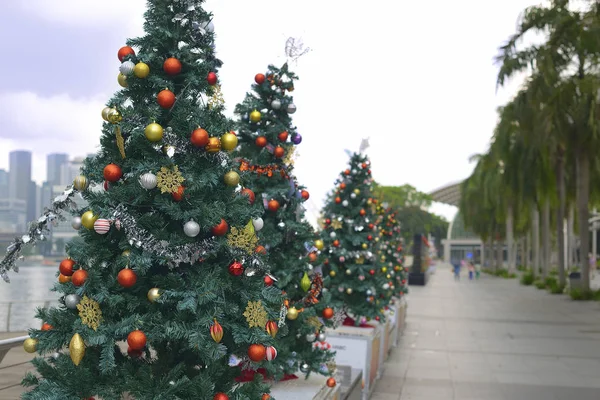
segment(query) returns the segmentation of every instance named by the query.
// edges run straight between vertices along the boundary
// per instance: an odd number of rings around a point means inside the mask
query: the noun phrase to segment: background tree
[[[76,400],[97,396],[107,400],[120,399],[125,392],[137,399],[173,398],[215,400],[260,398],[269,388],[258,379],[240,386],[234,379],[241,373],[239,367],[229,365],[231,355],[238,355],[251,368],[267,366],[276,353],[274,334],[280,321],[281,294],[275,287],[266,287],[262,278],[270,273],[263,261],[251,221],[263,214],[259,206],[249,206],[247,197],[235,193],[240,178],[234,161],[224,152],[235,148],[236,139],[218,101],[209,107],[203,99],[214,94],[220,62],[214,55],[211,15],[201,8],[202,1],[190,2],[150,0],[146,14],[145,36],[130,40],[118,53],[122,90],[115,94],[102,112],[104,120],[99,153],[85,160],[82,174],[73,183],[89,204],[89,209],[78,210],[73,225],[80,235],[67,245],[68,258],[60,263],[59,283],[53,289],[62,294],[59,307],[38,310],[37,316],[44,322],[41,330],[31,330],[25,349],[54,356],[33,360],[38,373],[28,375],[23,383],[31,389],[22,396],[28,400]],[[75,193],[68,189],[65,199]]]
[[[321,272],[314,269],[312,263],[316,260],[314,244],[316,237],[313,227],[305,220],[303,202],[309,198],[309,192],[297,182],[293,174],[294,154],[295,146],[300,144],[302,139],[292,121],[291,115],[296,110],[290,94],[298,77],[288,68],[287,62],[280,68],[270,65],[265,74],[257,74],[252,89],[235,109],[239,119],[237,126],[240,145],[237,151],[246,188],[241,191],[253,198],[257,196],[265,211],[261,218],[254,220],[255,229],[259,229],[260,240],[270,252],[271,271],[276,280],[274,285],[283,291],[288,302],[288,322],[281,332],[279,356],[273,362],[277,367],[276,379],[280,379],[286,374],[295,373],[299,370],[308,376],[311,372],[330,373],[326,365],[333,360],[333,353],[314,345],[316,340],[325,341],[324,326],[320,319],[328,302],[329,293],[325,293],[321,300],[322,278]],[[274,281],[267,278],[269,285]]]

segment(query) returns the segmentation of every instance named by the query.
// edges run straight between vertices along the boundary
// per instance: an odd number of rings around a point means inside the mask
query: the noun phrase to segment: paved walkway
[[[382,378],[378,383],[373,400],[600,400],[600,302],[575,302],[562,295],[551,295],[532,287],[522,287],[516,279],[508,280],[483,274],[479,281],[468,281],[464,275],[459,283],[454,281],[448,265],[441,265],[426,287],[411,287],[406,328],[398,349],[394,349]]]

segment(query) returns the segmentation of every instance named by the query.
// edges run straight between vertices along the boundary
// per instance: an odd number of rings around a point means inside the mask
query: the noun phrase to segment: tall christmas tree
[[[32,389],[22,396],[28,400],[78,400],[97,396],[105,400],[120,399],[126,393],[133,399],[253,400],[268,397],[268,388],[259,378],[243,385],[235,383],[241,368],[229,365],[232,354],[243,358],[242,366],[255,369],[276,358],[275,337],[285,318],[281,291],[263,283],[269,271],[262,258],[265,248],[258,244],[252,221],[264,213],[257,205],[252,206],[246,194],[236,190],[240,181],[237,165],[226,152],[235,149],[238,139],[230,131],[233,124],[222,115],[223,106],[219,99],[216,73],[222,62],[215,58],[211,15],[201,8],[202,1],[149,0],[146,15],[145,36],[131,40],[117,52],[121,62],[118,80],[123,87],[104,108],[100,152],[86,160],[81,175],[74,180],[74,187],[89,202],[89,208],[80,211],[72,222],[80,235],[67,246],[68,258],[60,263],[59,282],[54,289],[63,295],[59,307],[37,311],[44,324],[41,330],[32,330],[24,348],[52,357],[34,359],[37,374],[28,374],[23,383]],[[59,202],[75,193],[70,188]]]
[[[378,201],[371,196],[372,186],[370,162],[367,156],[361,153],[355,153],[351,155],[349,167],[341,173],[335,184],[336,186],[323,210],[324,226],[321,236],[325,245],[322,256],[327,276],[324,284],[331,289],[333,307],[346,307],[350,317],[345,323],[361,324],[371,319],[380,320],[384,319],[383,308],[388,304],[386,299],[390,297],[390,287],[386,277],[387,269],[378,268],[375,252],[375,240],[377,236],[377,216],[372,208]]]
[[[404,266],[403,239],[401,235],[401,227],[400,222],[396,219],[397,213],[395,209],[388,207],[380,201],[377,207],[378,211],[381,215],[379,224],[378,256],[381,269],[386,268],[386,277],[389,281],[390,288],[395,296],[401,297],[408,292],[408,286],[407,271]]]
[[[314,243],[317,238],[313,228],[304,218],[305,211],[302,203],[309,198],[309,192],[297,182],[293,174],[294,152],[302,139],[292,121],[291,115],[297,110],[290,95],[297,77],[285,63],[281,68],[270,65],[265,73],[256,74],[252,92],[247,94],[243,102],[236,106],[235,111],[238,116],[239,160],[246,191],[257,196],[265,211],[261,219],[254,222],[262,242],[269,251],[269,259],[274,279],[267,278],[267,283],[272,284],[283,291],[288,306],[286,327],[281,331],[279,357],[269,366],[276,379],[282,379],[286,374],[319,372],[330,375],[333,353],[326,349],[324,328],[333,314],[332,309],[327,308],[329,293],[323,294],[322,275],[312,267],[317,260]]]

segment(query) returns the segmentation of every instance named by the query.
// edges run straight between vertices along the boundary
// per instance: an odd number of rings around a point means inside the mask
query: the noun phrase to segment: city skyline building
[[[30,189],[32,162],[32,155],[31,151],[21,150],[9,152],[9,184],[8,197],[12,199],[17,199],[27,201],[29,195]]]
[[[52,153],[47,156],[47,164],[46,181],[52,186],[66,184],[62,181],[61,176],[63,165],[69,163],[69,155],[64,153]]]

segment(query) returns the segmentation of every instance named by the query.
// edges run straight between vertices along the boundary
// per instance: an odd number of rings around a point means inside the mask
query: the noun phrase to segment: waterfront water
[[[49,291],[57,281],[56,276],[57,268],[39,265],[31,264],[29,265],[20,265],[19,273],[10,272],[11,283],[6,283],[0,280],[0,332],[12,331],[13,332],[24,331],[30,328],[39,326],[42,323],[34,318],[36,308],[43,306],[45,302],[50,301],[51,305],[56,304],[59,294]],[[9,303],[13,303],[10,306],[10,321],[8,320],[9,308]]]

